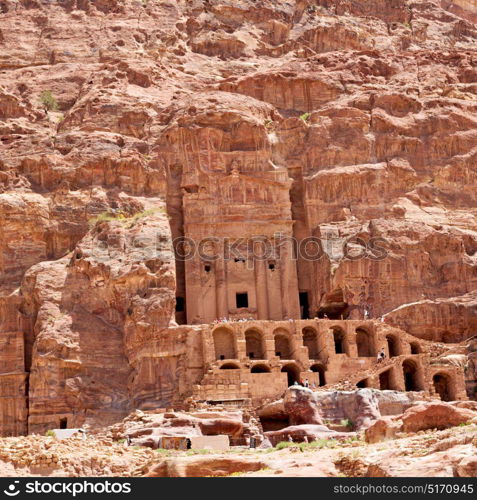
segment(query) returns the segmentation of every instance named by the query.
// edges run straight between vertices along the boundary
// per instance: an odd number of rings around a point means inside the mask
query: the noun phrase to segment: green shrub
[[[298,448],[303,451],[326,448],[335,448],[338,444],[337,440],[333,439],[319,439],[308,443],[304,442],[300,443],[289,442],[287,441],[280,442],[275,446],[274,450],[279,450],[288,448],[293,447]]]
[[[58,110],[58,104],[55,98],[49,90],[45,90],[47,91],[43,91],[40,95],[40,102],[44,108],[46,112],[50,111],[54,111]]]
[[[111,221],[125,218],[124,214],[120,213],[114,213],[107,211],[89,219],[88,222],[91,228],[92,227],[94,226],[98,223],[107,221]]]
[[[311,115],[311,113],[307,112],[300,115],[300,119],[306,122],[308,121]]]
[[[45,436],[50,437],[56,437],[56,436],[53,430],[52,431],[51,429],[46,431]]]
[[[340,421],[340,425],[347,428],[352,429],[354,428],[354,423],[349,419],[343,419]]]
[[[277,443],[276,447],[275,445],[275,450],[279,450],[295,446],[297,446],[297,444],[292,442],[284,441]]]
[[[156,208],[148,209],[141,212],[138,212],[131,216],[128,215],[121,211],[114,212],[110,211],[106,211],[96,216],[89,219],[88,222],[90,227],[94,227],[98,223],[108,221],[114,221],[114,220],[123,222],[128,228],[132,227],[137,221],[143,218],[156,213],[165,213],[166,211],[164,207],[158,207]]]

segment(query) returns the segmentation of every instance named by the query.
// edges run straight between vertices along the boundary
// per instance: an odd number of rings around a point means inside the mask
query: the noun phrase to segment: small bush
[[[297,446],[297,444],[292,442],[283,441],[276,444],[278,445],[275,446],[275,450],[279,450],[295,446]]]
[[[307,112],[300,115],[300,119],[306,122],[308,121],[311,115],[311,113]]]
[[[50,437],[56,437],[56,436],[53,430],[52,431],[51,429],[46,431],[45,436]]]
[[[274,450],[279,450],[288,448],[292,447],[301,449],[299,451],[305,451],[317,449],[328,448],[335,448],[338,443],[335,439],[320,439],[307,443],[306,442],[298,443],[283,441],[285,442],[280,442],[275,446]]]
[[[340,425],[347,428],[352,429],[354,428],[354,423],[349,419],[343,419],[340,421]]]
[[[273,128],[274,124],[273,120],[269,119],[267,119],[264,121],[264,125],[266,129],[270,129]]]
[[[111,221],[125,218],[124,214],[120,213],[114,213],[107,211],[109,212],[104,212],[100,214],[97,216],[93,217],[88,220],[89,226],[92,227],[96,225],[98,223],[107,221]]]
[[[98,223],[108,221],[114,221],[114,220],[123,222],[129,228],[133,226],[137,221],[143,218],[156,213],[165,213],[166,211],[164,207],[157,207],[159,208],[148,209],[130,216],[121,211],[111,212],[113,211],[107,211],[89,219],[88,222],[90,227],[94,227]]]
[[[54,111],[58,110],[58,104],[55,98],[49,90],[45,90],[47,91],[43,91],[40,95],[40,102],[43,106],[46,112],[50,111]]]

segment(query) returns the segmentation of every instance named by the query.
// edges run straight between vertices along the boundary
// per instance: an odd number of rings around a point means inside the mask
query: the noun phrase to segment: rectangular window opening
[[[239,308],[248,308],[248,293],[236,293],[236,307]]]

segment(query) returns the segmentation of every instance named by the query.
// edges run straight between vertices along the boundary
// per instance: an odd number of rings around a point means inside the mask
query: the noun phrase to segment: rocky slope
[[[286,169],[293,182],[290,193],[296,237],[306,237],[305,227],[330,242],[315,283],[318,308],[338,302],[367,307],[370,313],[427,340],[459,343],[475,333],[477,274],[477,51],[477,3],[473,0],[293,0],[288,2],[275,0],[69,0],[54,3],[44,0],[0,0],[0,333],[6,344],[2,394],[5,407],[0,424],[3,433],[13,434],[33,430],[54,424],[58,416],[75,414],[72,425],[116,422],[139,404],[167,406],[199,377],[200,359],[184,359],[184,345],[195,339],[176,323],[174,298],[184,287],[184,272],[174,261],[171,239],[181,234],[182,218],[181,174],[197,163],[209,167],[236,162],[250,170],[263,163]],[[339,245],[348,238],[384,239],[386,259],[345,259]],[[143,362],[138,354],[145,337],[155,339],[161,367]]]

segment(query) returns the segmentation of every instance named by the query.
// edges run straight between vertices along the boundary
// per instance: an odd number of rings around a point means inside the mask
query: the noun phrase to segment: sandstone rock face
[[[244,403],[278,397],[297,379],[310,378],[317,386],[336,383],[423,393],[449,400],[463,398],[463,366],[429,364],[475,333],[475,291],[477,287],[476,64],[477,12],[474,0],[285,1],[211,0],[20,2],[0,1],[0,345],[0,435],[45,431],[58,426],[104,425],[119,421],[132,409],[181,408],[194,401]],[[213,321],[217,319],[270,321],[266,340],[256,325],[242,328],[239,340],[225,343],[234,328],[220,332],[223,352],[213,351]],[[293,321],[317,317],[335,321],[366,320],[373,336],[364,349],[357,348],[364,325],[348,325],[347,340],[340,340],[334,323],[321,323],[314,333]],[[362,394],[340,412],[364,429],[377,416],[375,399]],[[372,366],[379,349],[392,350],[384,339],[390,329],[403,347],[387,374]],[[468,395],[474,398],[477,362],[469,349],[467,377]],[[321,419],[305,402],[292,418],[318,425]],[[196,254],[184,259],[181,238],[195,244]],[[255,257],[249,239],[260,249],[271,249],[264,260]],[[320,259],[301,251],[312,238]],[[219,421],[208,424],[213,432],[225,425]],[[207,251],[195,243],[207,239]]]

